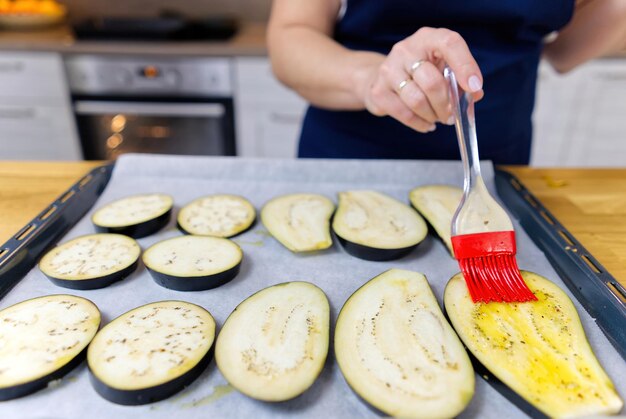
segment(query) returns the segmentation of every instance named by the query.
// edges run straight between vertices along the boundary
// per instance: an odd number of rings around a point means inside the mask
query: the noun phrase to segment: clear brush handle
[[[464,194],[467,195],[472,187],[480,180],[482,180],[479,157],[475,125],[474,106],[474,100],[472,94],[462,91],[458,85],[454,72],[447,65],[444,70],[444,76],[448,82],[449,86],[449,95],[455,120],[455,124],[464,172]]]
[[[444,76],[448,82],[450,98],[464,171],[464,192],[462,200],[453,218],[451,229],[452,236],[474,233],[513,230],[509,217],[489,193],[483,180],[481,172],[475,123],[474,102],[472,94],[462,91],[457,82],[454,72],[447,65],[444,70]]]

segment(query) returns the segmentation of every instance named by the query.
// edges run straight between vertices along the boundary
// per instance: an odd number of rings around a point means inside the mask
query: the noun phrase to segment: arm
[[[572,20],[559,34],[554,41],[546,45],[544,52],[544,56],[559,73],[564,73],[592,58],[620,51],[626,47],[626,0],[578,0]]]
[[[332,39],[332,33],[340,6],[340,0],[274,0],[268,31],[268,47],[273,70],[279,80],[317,106],[334,109],[357,110],[365,109],[378,116],[389,115],[415,130],[423,132],[434,130],[436,122],[448,122],[451,116],[447,94],[447,86],[441,71],[444,61],[448,62],[457,75],[462,88],[475,92],[477,99],[482,97],[482,75],[464,40],[457,33],[444,29],[422,28],[413,35],[397,43],[388,55],[371,52],[349,50]],[[424,62],[416,68],[410,67],[419,60]]]
[[[361,51],[350,51],[332,40],[332,31],[340,6],[340,0],[274,0],[268,31],[268,47],[274,73],[280,81],[293,89],[313,104],[327,108],[353,110],[363,109],[364,105],[354,90],[355,85],[360,85],[366,69],[383,62],[384,56],[376,53]]]

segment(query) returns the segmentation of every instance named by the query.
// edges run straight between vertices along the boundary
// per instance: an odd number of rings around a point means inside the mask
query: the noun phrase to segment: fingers
[[[421,89],[411,77],[403,68],[403,64],[399,59],[403,57],[396,57],[398,62],[394,63],[392,59],[381,67],[381,73],[390,89],[396,93],[404,104],[418,116],[422,119],[428,121],[431,125],[439,120],[437,113],[432,107],[426,92]],[[445,89],[443,94],[446,95]]]
[[[414,67],[411,75],[415,85],[419,91],[423,92],[422,96],[428,100],[430,107],[435,115],[436,120],[446,123],[451,123],[450,119],[452,116],[448,95],[448,86],[446,81],[439,69],[432,63],[423,60],[419,65]]]
[[[368,110],[375,115],[380,116],[387,115],[399,121],[405,125],[417,131],[424,133],[435,130],[435,125],[430,121],[426,120],[418,115],[403,102],[395,92],[388,88],[386,83],[381,82],[372,89],[372,93],[367,105]]]
[[[476,93],[481,97],[483,80],[481,71],[477,63],[473,57],[465,40],[456,32],[443,28],[422,28],[406,40],[417,50],[423,50],[435,61],[439,60],[446,62],[455,73],[458,82],[463,90]]]
[[[422,28],[410,37],[395,44],[383,63],[379,68],[369,89],[363,97],[368,110],[375,115],[387,115],[420,132],[434,131],[436,122],[452,125],[454,121],[448,95],[448,84],[443,75],[443,68],[446,63],[452,68],[462,89],[469,92],[473,92],[475,100],[480,100],[484,94],[482,87],[482,74],[466,43],[458,33],[446,29]]]

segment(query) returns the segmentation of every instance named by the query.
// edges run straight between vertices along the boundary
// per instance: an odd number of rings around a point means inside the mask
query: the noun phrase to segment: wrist
[[[347,79],[350,83],[347,87],[352,95],[362,108],[365,108],[367,93],[375,79],[378,69],[386,57],[378,53],[362,51],[354,51],[352,59],[352,64],[348,66],[349,72]]]

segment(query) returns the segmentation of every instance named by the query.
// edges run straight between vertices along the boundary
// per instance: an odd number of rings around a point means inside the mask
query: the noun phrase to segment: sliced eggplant
[[[301,394],[311,386],[322,371],[327,355],[329,343],[329,303],[323,291],[312,284],[305,282],[291,282],[273,286],[262,290],[243,301],[231,314],[226,321],[218,337],[216,345],[216,362],[221,372],[231,385],[248,396],[259,400],[277,402],[291,399]]]
[[[195,200],[183,207],[179,212],[177,219],[178,227],[187,234],[228,238],[241,233],[249,229],[252,225],[255,219],[255,210],[251,203],[241,196],[221,194],[223,195],[216,195],[206,196]]]
[[[324,196],[315,194],[291,194],[275,198],[266,203],[261,212],[262,222],[272,236],[288,249],[294,252],[303,252],[326,249],[332,246],[332,239],[330,233],[330,219],[334,211],[334,205],[332,201]]]
[[[128,276],[136,269],[141,252],[141,248],[135,240],[125,235],[104,233],[83,236],[76,238],[58,246],[44,255],[39,264],[40,269],[54,284],[67,288],[85,290],[101,288],[105,287]]]
[[[139,238],[147,236],[156,232],[165,226],[169,222],[173,206],[173,197],[163,194],[145,194],[130,196],[110,203],[97,210],[92,217],[92,221],[97,231],[104,233],[114,233],[123,234],[135,238]]]
[[[474,356],[494,377],[488,380],[497,379],[509,387],[495,386],[523,410],[533,416],[537,416],[537,410],[550,417],[595,416],[620,412],[623,402],[616,392],[613,384],[597,360],[587,340],[576,310],[570,299],[557,285],[534,273],[522,271],[522,275],[526,283],[537,297],[538,301],[522,303],[472,303],[464,279],[460,273],[452,278],[445,289],[444,300],[446,311],[457,333]]]
[[[451,238],[451,225],[453,216],[457,209],[462,198],[463,192],[460,188],[448,185],[428,185],[413,189],[410,193],[410,200],[412,204],[428,222],[433,228],[453,256]]]
[[[381,193],[373,191],[349,191],[339,193],[339,205],[333,220],[332,227],[340,242],[349,254],[362,259],[377,261],[386,261],[400,258],[409,253],[426,237],[428,229],[426,224],[420,215],[407,205],[395,199]]]
[[[190,384],[201,374],[211,360],[216,324],[210,313],[202,307],[187,302],[177,301],[162,301],[141,306],[123,314],[109,323],[96,335],[88,349],[87,358],[93,387],[104,398],[115,403],[125,405],[137,405],[155,402],[171,396]]]
[[[44,388],[52,381],[62,377],[78,365],[84,359],[85,349],[97,332],[101,318],[98,308],[90,300],[70,295],[50,295],[24,301],[0,311],[0,400],[8,400],[24,396]]]
[[[222,285],[232,280],[239,272],[243,254],[239,246],[229,239],[206,236],[182,236],[158,242],[144,252],[143,261],[155,281],[160,285],[167,288],[182,291],[195,291],[211,289]]]
[[[460,341],[446,320],[423,274],[406,270],[392,269],[372,279],[356,291],[345,303],[338,317],[335,330],[335,353],[340,369],[350,387],[364,400],[387,415],[410,418],[452,417],[464,410],[474,394],[474,372],[468,356]]]

